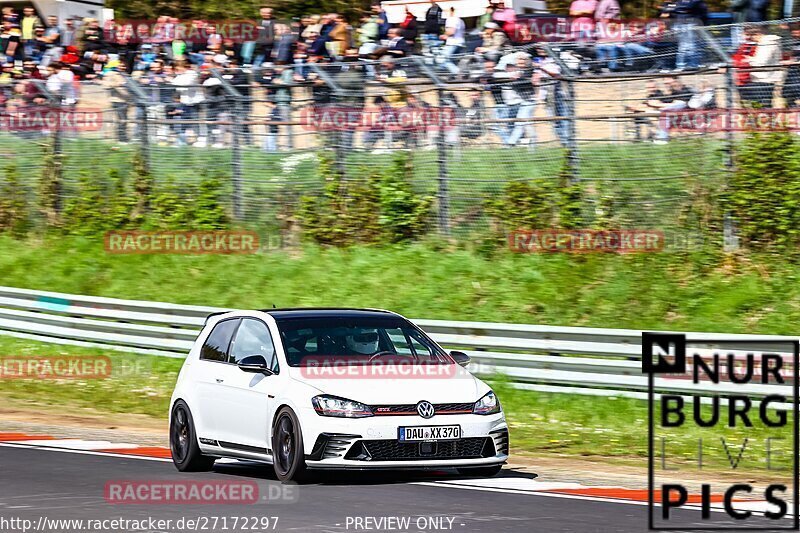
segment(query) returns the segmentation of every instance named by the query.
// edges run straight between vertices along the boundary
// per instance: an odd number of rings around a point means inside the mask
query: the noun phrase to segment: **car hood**
[[[488,386],[461,367],[457,367],[448,377],[365,377],[360,374],[354,376],[333,378],[315,376],[301,368],[290,368],[290,374],[292,378],[317,389],[320,394],[328,394],[372,405],[385,404],[413,404],[425,400],[435,403],[461,403],[474,402],[491,390]]]

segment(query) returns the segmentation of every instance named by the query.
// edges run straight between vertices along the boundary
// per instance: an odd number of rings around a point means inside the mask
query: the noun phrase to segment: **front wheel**
[[[212,469],[215,459],[211,457],[205,456],[201,453],[197,440],[195,428],[190,410],[184,401],[178,399],[173,408],[170,423],[170,450],[173,461],[177,469],[182,472],[191,472],[208,471]]]
[[[459,468],[457,469],[459,473],[466,476],[479,477],[492,477],[498,474],[502,470],[502,465],[492,465],[494,466],[476,467],[471,467]]]
[[[302,432],[296,416],[290,408],[284,407],[277,415],[273,429],[272,446],[274,471],[278,479],[284,483],[292,480],[299,481],[305,478],[306,470]]]

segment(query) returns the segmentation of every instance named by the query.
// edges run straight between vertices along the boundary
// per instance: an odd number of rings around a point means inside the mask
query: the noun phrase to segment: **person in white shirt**
[[[443,53],[445,58],[444,66],[452,75],[457,75],[459,71],[458,67],[453,61],[453,56],[463,51],[465,43],[465,24],[463,20],[455,15],[455,8],[451,7],[449,11],[449,15],[445,23],[445,33],[439,38],[445,41],[445,45]]]
[[[57,61],[51,63],[48,68],[50,74],[46,81],[46,89],[52,93],[61,96],[61,102],[63,106],[74,106],[77,102],[77,94],[74,83],[75,79],[74,73],[65,65]]]
[[[535,82],[539,89],[537,101],[544,104],[546,115],[550,117],[557,116],[562,118],[570,115],[570,103],[561,82],[562,75],[561,68],[553,58],[549,57],[543,49],[537,49],[537,58],[534,71]],[[571,126],[570,122],[564,119],[551,121],[554,132],[563,146],[567,145],[570,136]]]
[[[198,119],[200,115],[199,111],[199,107],[205,100],[198,73],[195,69],[182,63],[178,63],[175,68],[176,77],[172,80],[172,85],[177,87],[176,92],[179,97],[179,101],[182,106],[183,112],[180,119],[189,121]],[[199,147],[205,146],[206,140],[203,130],[205,125],[201,124],[199,128],[201,135],[197,137],[195,128],[199,127],[195,125],[188,125],[180,131],[182,139],[193,139],[197,142],[189,143]]]

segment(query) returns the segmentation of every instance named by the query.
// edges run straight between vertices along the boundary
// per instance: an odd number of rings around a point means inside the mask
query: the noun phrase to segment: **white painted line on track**
[[[90,455],[106,457],[111,457],[127,459],[144,460],[173,463],[171,459],[154,457],[141,456],[126,454],[116,454],[112,452],[100,452],[88,450],[77,450],[39,445],[18,445],[18,443],[0,443],[0,447],[6,447],[33,450],[49,451],[54,452],[69,453],[83,455]]]
[[[647,506],[649,502],[627,499],[618,499],[594,496],[553,492],[548,492],[542,489],[526,489],[493,487],[467,484],[462,480],[449,480],[447,481],[435,481],[411,482],[410,484],[429,486],[503,493],[579,500]],[[734,502],[734,507],[738,510],[751,510],[755,512],[766,510],[768,503],[764,501],[748,501],[746,502]],[[721,504],[713,503],[710,511],[721,513],[726,513]],[[698,505],[685,505],[680,508],[700,512],[702,508]],[[654,503],[654,507],[661,507],[660,503]],[[498,478],[501,480],[514,478]]]
[[[14,444],[19,444],[33,446],[40,446],[52,448],[61,448],[75,450],[84,450],[88,451],[92,450],[125,449],[135,449],[140,447],[138,445],[125,443],[115,443],[108,441],[94,441],[79,439],[30,439],[32,440],[13,441]]]

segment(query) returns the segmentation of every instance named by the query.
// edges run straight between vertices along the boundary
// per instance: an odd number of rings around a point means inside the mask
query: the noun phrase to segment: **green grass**
[[[72,346],[44,343],[4,336],[0,336],[0,364],[4,370],[0,377],[0,398],[25,401],[69,413],[81,408],[88,408],[109,413],[134,413],[163,418],[168,414],[169,400],[183,360],[179,359]],[[85,357],[94,361],[107,357],[110,361],[110,371],[100,378],[72,379],[26,379],[13,376],[20,363],[40,359],[51,361],[72,357]]]
[[[103,252],[102,238],[53,237],[38,241],[19,241],[0,236],[0,285],[82,294],[236,308],[257,308],[301,306],[350,306],[387,308],[415,318],[488,321],[642,329],[664,329],[736,333],[795,334],[800,318],[800,290],[798,271],[790,257],[730,257],[704,254],[694,255],[664,253],[629,255],[514,254],[502,251],[487,257],[452,245],[423,244],[395,247],[357,247],[349,249],[324,249],[315,247],[245,256],[115,255]]]

